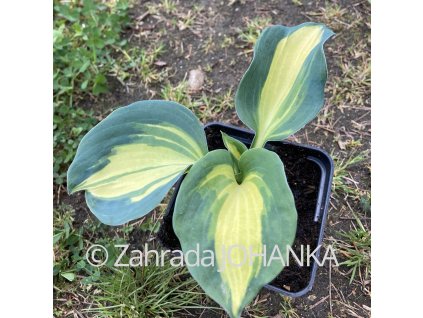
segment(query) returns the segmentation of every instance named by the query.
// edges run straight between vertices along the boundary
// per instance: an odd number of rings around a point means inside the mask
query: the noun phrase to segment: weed
[[[207,54],[213,51],[215,45],[215,41],[212,35],[209,35],[207,39],[206,39],[202,45],[202,49],[205,54]]]
[[[362,208],[363,212],[367,214],[371,212],[371,195],[369,191],[367,191],[361,196],[360,200],[360,204]]]
[[[266,313],[268,310],[268,300],[266,296],[264,296],[258,295],[250,304],[245,307],[242,317],[261,318],[270,318],[270,316]]]
[[[340,89],[337,97],[344,103],[348,103],[348,105],[365,106],[368,102],[365,96],[369,96],[370,92],[371,78],[371,65],[369,57],[370,56],[364,55],[355,56],[356,52],[351,51],[350,53],[352,58],[341,58],[339,65],[343,75],[342,81],[339,82]],[[358,45],[364,45],[363,43]]]
[[[249,19],[246,20],[246,26],[243,30],[238,30],[239,35],[238,38],[249,46],[253,46],[258,38],[262,30],[271,23],[271,18],[265,17],[259,17],[251,20]]]
[[[353,222],[353,228],[347,232],[343,231],[338,233],[343,239],[342,241],[338,241],[338,251],[347,259],[339,265],[344,265],[350,268],[350,283],[353,281],[358,271],[360,278],[367,279],[371,271],[371,258],[370,254],[371,250],[371,233],[365,228],[360,220],[356,216],[355,225]]]
[[[205,6],[203,4],[199,4],[195,3],[192,7],[192,11],[196,14],[197,14],[201,13],[205,11]]]
[[[94,126],[97,121],[93,116],[92,112],[88,112],[81,108],[71,108],[64,104],[54,107],[53,128],[53,135],[54,161],[53,170],[54,182],[59,185],[64,183],[66,180],[66,170],[75,155],[77,147],[83,136]]]
[[[53,81],[54,125],[53,129],[54,141],[54,182],[59,185],[64,183],[67,168],[74,155],[81,138],[96,122],[92,113],[75,107],[75,102],[90,94],[98,95],[108,90],[107,76],[116,65],[114,56],[117,51],[125,47],[127,41],[121,39],[121,33],[128,22],[128,2],[124,0],[109,2],[90,0],[62,1],[54,0],[53,60]]]
[[[233,89],[231,88],[223,94],[219,92],[215,95],[209,96],[204,93],[199,96],[192,97],[188,91],[187,82],[184,80],[175,86],[168,82],[162,87],[161,96],[164,99],[174,101],[187,107],[193,111],[201,120],[212,119],[217,114],[221,114],[230,109],[234,109],[233,98]]]
[[[291,0],[292,3],[297,6],[303,6],[303,4],[301,0]]]
[[[218,106],[217,112],[220,112],[229,109],[233,109],[235,106],[233,102],[234,96],[232,87],[226,91],[226,93],[221,94],[216,98],[216,102],[217,108]]]
[[[62,205],[54,210],[53,225],[53,249],[54,253],[53,270],[53,275],[55,278],[55,282],[58,286],[62,286],[63,278],[69,281],[73,281],[78,274],[82,278],[81,283],[89,283],[96,280],[100,275],[99,269],[91,266],[86,259],[86,253],[88,248],[93,243],[87,238],[96,237],[94,244],[100,244],[106,247],[108,251],[110,260],[106,265],[111,267],[118,256],[114,248],[114,244],[122,244],[126,242],[120,238],[112,238],[104,239],[100,238],[104,232],[105,226],[97,222],[87,222],[77,228],[74,227],[74,218],[75,210],[70,206]]]
[[[349,25],[344,21],[347,13],[347,9],[343,8],[338,4],[334,3],[335,4],[330,4],[323,8],[322,11],[324,18],[324,20],[329,22],[335,31],[339,31],[343,28],[341,27]]]
[[[69,206],[61,206],[60,208],[54,211],[53,236],[54,259],[53,268],[53,276],[57,277],[57,279],[64,278],[69,281],[73,281],[76,277],[76,273],[85,266],[84,262],[82,258],[83,252],[83,245],[84,245],[82,236],[83,228],[74,229],[73,224],[74,217],[73,219],[74,210]]]
[[[106,76],[114,63],[113,53],[115,47],[123,47],[127,42],[120,39],[120,34],[129,21],[127,13],[128,7],[127,1],[117,1],[106,5],[100,1],[88,0],[70,2],[54,1],[54,36],[53,40],[54,66],[54,87],[55,103],[62,99],[62,95],[66,95],[71,99],[70,106],[72,106],[72,97],[83,92],[91,92],[96,95],[108,91]]]
[[[164,46],[161,44],[154,44],[147,48],[134,47],[127,50],[121,49],[122,55],[112,69],[111,74],[115,76],[124,86],[126,82],[131,81],[135,78],[138,78],[143,85],[147,86],[152,83],[155,83],[161,80],[165,77],[166,73],[158,69],[155,65],[159,56],[165,51]]]
[[[96,295],[92,298],[95,308],[84,310],[88,312],[98,313],[106,317],[173,317],[175,313],[189,309],[202,308],[201,304],[201,300],[203,293],[199,291],[198,285],[188,273],[187,269],[174,267],[167,261],[164,267],[149,265],[148,266],[113,268],[108,272],[102,274],[92,287],[95,291]]]
[[[156,220],[154,218],[150,217],[151,218],[146,218],[144,222],[140,225],[140,230],[144,232],[158,233],[160,227],[160,223]]]
[[[149,14],[154,15],[158,15],[160,10],[163,6],[162,4],[150,3],[146,3],[146,9],[148,13]]]
[[[210,73],[213,69],[213,67],[211,63],[207,63],[204,67],[204,71],[207,73]]]
[[[162,87],[161,92],[161,96],[163,99],[173,101],[181,104],[189,108],[190,108],[192,102],[191,99],[190,95],[188,93],[188,89],[187,82],[184,80],[175,86],[172,86],[172,84],[168,82]]]
[[[366,26],[366,21],[361,14],[356,11],[354,15],[348,14],[347,8],[342,8],[339,4],[333,3],[329,3],[323,8],[321,8],[319,13],[314,13],[308,12],[307,15],[317,16],[321,22],[328,24],[337,34],[338,40],[328,45],[333,47],[333,53],[336,57],[335,60],[341,74],[339,76],[334,75],[330,82],[330,91],[332,91],[328,100],[328,105],[337,105],[342,112],[350,107],[361,107],[369,105],[371,75],[370,42],[370,32],[363,32],[362,27]],[[353,28],[360,25],[360,28]],[[346,47],[346,43],[350,43]]]
[[[357,140],[351,139],[347,141],[345,145],[347,149],[353,149],[362,147],[362,144],[360,140]]]
[[[161,5],[166,13],[169,14],[174,13],[176,10],[176,3],[174,1],[170,0],[162,0],[161,3]]]
[[[64,316],[66,312],[73,310],[89,300],[95,307],[86,311],[109,317],[172,317],[176,312],[194,308],[206,308],[201,306],[203,294],[199,289],[197,284],[189,274],[186,268],[178,268],[165,261],[165,267],[151,265],[132,268],[126,267],[115,268],[114,264],[121,252],[115,245],[120,244],[127,244],[125,238],[137,228],[137,224],[128,224],[114,230],[115,236],[110,235],[109,229],[98,222],[85,222],[77,228],[74,224],[75,210],[69,206],[63,205],[54,210],[53,228],[54,268],[53,273],[55,280],[54,288],[56,301],[54,312],[57,316]],[[85,258],[88,247],[93,244],[100,244],[106,248],[109,257],[107,263],[102,267],[96,268],[91,266]],[[155,231],[158,223],[155,218],[149,218],[138,228],[143,231]],[[129,256],[125,255],[121,261],[124,265],[129,262]],[[102,259],[97,253],[96,258]]]
[[[335,161],[335,166],[333,180],[333,191],[335,196],[344,195],[350,195],[354,197],[358,197],[359,189],[355,186],[356,182],[352,178],[348,170],[355,165],[367,159],[367,153],[363,152],[355,156],[352,156],[346,160],[342,160],[334,157]]]
[[[235,42],[234,38],[225,34],[223,38],[222,42],[220,46],[222,48],[227,48],[233,45]]]
[[[225,113],[225,111],[229,110],[234,108],[233,97],[233,92],[231,87],[229,90],[224,93],[219,93],[210,97],[204,94],[202,95],[200,99],[195,100],[192,104],[194,108],[193,109],[200,118],[201,120],[205,121],[210,119],[217,120],[216,115]]]
[[[180,18],[177,23],[178,29],[181,31],[191,28],[193,25],[196,17],[192,10],[190,10],[186,12],[188,13],[181,14],[180,17]]]
[[[280,305],[281,307],[279,311],[279,314],[286,318],[298,318],[300,317],[295,310],[295,308],[293,307],[291,298],[285,296],[281,296],[281,300]]]

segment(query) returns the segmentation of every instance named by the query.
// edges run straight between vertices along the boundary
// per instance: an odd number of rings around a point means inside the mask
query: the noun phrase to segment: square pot
[[[333,169],[333,161],[327,153],[319,148],[284,141],[272,142],[267,142],[265,148],[278,154],[284,164],[288,183],[293,193],[298,214],[298,219],[296,237],[292,249],[300,257],[300,246],[309,245],[311,252],[322,244],[330,197]],[[299,266],[291,257],[289,263],[276,278],[264,287],[287,296],[296,297],[304,295],[312,289],[318,265],[312,257],[309,265]],[[209,150],[225,149],[220,130],[250,147],[255,132],[221,123],[213,122],[204,126],[206,134]],[[158,236],[163,245],[169,249],[180,250],[180,243],[173,230],[172,219],[176,197],[183,178],[176,184],[174,194],[169,203]],[[320,248],[314,254],[316,258],[320,260]]]

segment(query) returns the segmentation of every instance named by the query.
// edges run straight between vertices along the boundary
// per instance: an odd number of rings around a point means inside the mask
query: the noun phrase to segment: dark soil
[[[295,200],[298,216],[298,221],[296,237],[292,249],[299,258],[301,254],[301,246],[304,246],[303,255],[306,251],[306,246],[310,246],[311,252],[317,247],[321,223],[321,219],[317,222],[314,221],[321,173],[319,166],[306,158],[310,152],[307,148],[304,150],[295,145],[280,142],[269,145],[268,148],[277,153],[284,164],[288,182],[293,193]],[[301,266],[290,256],[289,265],[269,284],[283,290],[296,293],[306,288],[310,281],[311,277],[312,268],[314,261],[310,261],[310,266]],[[172,226],[172,218],[176,194],[172,199],[165,216],[160,230],[158,236],[164,246],[173,250],[179,250],[181,247],[179,241],[174,232]],[[208,143],[210,151],[217,149],[225,149],[219,127],[214,126],[210,126],[205,128]],[[176,192],[180,183],[176,187]]]

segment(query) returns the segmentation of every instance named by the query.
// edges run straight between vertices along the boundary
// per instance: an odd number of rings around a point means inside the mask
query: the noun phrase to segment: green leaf
[[[89,80],[84,80],[86,81],[82,82],[81,87],[82,90],[85,90],[87,88]]]
[[[314,23],[306,23],[293,27],[287,27],[279,25],[266,28],[262,33],[255,46],[253,59],[251,64],[242,79],[237,92],[235,102],[238,115],[245,124],[256,132],[252,147],[262,147],[266,141],[275,140],[281,140],[291,135],[303,127],[316,116],[324,103],[324,87],[327,77],[327,69],[323,46],[324,42],[333,35],[332,31],[323,25]]]
[[[56,43],[63,39],[63,35],[64,25],[62,25],[57,29],[53,29],[53,44],[55,45],[59,45]]]
[[[86,70],[90,65],[90,60],[86,60],[82,66],[80,67],[79,72],[80,73],[82,73],[86,71]]]
[[[67,273],[60,273],[60,275],[69,281],[71,281],[71,282],[75,279],[76,275],[75,274],[70,272],[65,272]]]
[[[237,181],[239,182],[242,177],[242,175],[239,168],[239,160],[241,156],[247,149],[247,147],[243,143],[232,137],[221,131],[223,141],[225,146],[228,150],[230,152],[233,164],[234,173]]]
[[[230,136],[223,132],[221,132],[223,141],[225,146],[231,154],[235,160],[236,159],[238,161],[243,153],[248,149],[245,144]]]
[[[87,203],[92,212],[105,224],[116,225],[122,224],[145,215],[158,205],[175,182],[179,179],[186,169],[206,154],[208,150],[204,131],[198,119],[186,107],[173,102],[157,101],[141,101],[116,110],[84,136],[77,150],[75,158],[68,171],[68,190],[71,194],[76,191],[85,190]]]
[[[186,263],[190,272],[207,294],[222,306],[232,318],[239,317],[244,307],[253,299],[263,286],[275,278],[284,267],[282,261],[275,260],[269,263],[270,256],[277,245],[285,262],[287,248],[294,240],[297,221],[297,214],[293,196],[287,182],[282,162],[275,153],[260,148],[245,151],[240,157],[239,166],[243,176],[239,185],[233,173],[231,156],[227,150],[216,150],[209,153],[192,166],[189,173],[183,181],[177,197],[173,219],[173,226],[186,257]],[[213,266],[208,266],[212,262],[197,266],[195,253],[186,252],[198,249],[201,256],[211,256],[206,251],[213,251]],[[232,250],[230,263],[224,253],[230,251],[231,246],[240,247]],[[265,248],[268,254],[264,257],[254,257],[251,253],[258,254],[263,253]],[[253,261],[242,264],[245,255]]]
[[[59,232],[53,235],[53,245],[54,245],[62,238],[63,234],[63,232]]]
[[[97,74],[94,80],[94,85],[92,91],[94,95],[98,95],[102,93],[104,93],[108,91],[107,81],[106,77],[103,74],[99,73],[101,74]]]

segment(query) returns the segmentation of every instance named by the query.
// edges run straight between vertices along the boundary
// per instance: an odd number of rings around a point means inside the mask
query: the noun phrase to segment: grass
[[[96,236],[95,243],[100,243],[106,246],[111,246],[112,239],[108,240],[100,239],[104,231],[105,227],[97,222],[93,222],[89,220],[85,223],[76,227],[74,223],[75,211],[71,206],[65,205],[61,205],[54,210],[53,221],[53,247],[54,255],[53,268],[54,286],[59,292],[64,286],[67,290],[66,283],[69,282],[78,281],[77,277],[81,280],[87,282],[94,280],[99,274],[99,270],[89,265],[85,258],[86,251],[92,243],[90,239]]]
[[[84,310],[84,312],[95,313],[105,317],[144,317],[148,318],[163,317],[173,317],[176,313],[190,309],[204,308],[201,304],[203,294],[199,289],[197,284],[189,274],[185,268],[179,268],[173,267],[167,262],[164,267],[157,267],[153,265],[138,267],[113,269],[109,272],[101,275],[99,279],[92,284],[92,290],[94,290],[95,296],[91,298],[93,304],[93,308]]]
[[[113,265],[120,252],[114,244],[127,244],[127,239],[137,231],[156,233],[158,224],[156,213],[135,223],[125,225],[112,231],[107,227],[94,220],[89,219],[82,224],[75,226],[75,211],[71,206],[61,205],[54,210],[53,226],[54,230],[53,237],[54,262],[53,267],[55,298],[54,314],[58,317],[65,316],[76,310],[107,317],[171,317],[179,311],[185,311],[190,308],[205,308],[202,304],[205,296],[199,289],[197,284],[189,274],[186,268],[180,268],[172,267],[167,261],[164,267],[155,266],[153,261],[150,266],[126,267],[117,268]],[[85,259],[85,253],[91,244],[100,244],[108,248],[109,260],[105,266],[97,268],[91,266]],[[121,263],[128,263],[128,257],[124,257]],[[90,309],[85,308],[88,302]]]
[[[330,97],[328,101],[329,104],[334,105],[343,112],[351,108],[364,109],[368,106],[370,102],[369,98],[370,94],[371,78],[371,66],[370,53],[365,49],[370,46],[370,37],[366,38],[360,38],[353,47],[346,48],[337,48],[335,53],[339,55],[336,60],[336,63],[340,70],[342,75],[336,77],[330,81],[328,90],[331,91]]]
[[[328,3],[326,6],[320,9],[323,22],[331,26],[332,30],[336,32],[342,31],[344,26],[347,24],[344,20],[345,20],[347,12],[347,10],[336,3]]]
[[[371,65],[369,57],[367,53],[362,54],[355,48],[350,48],[349,53],[350,57],[343,57],[339,63],[339,65],[343,73],[342,90],[338,96],[338,98],[342,98],[343,102],[341,105],[345,103],[348,105],[365,106],[367,102],[365,97],[370,90],[371,74]],[[364,40],[356,46],[365,46],[367,45]]]
[[[262,30],[266,27],[270,25],[272,21],[271,18],[265,17],[256,17],[258,18],[250,19],[245,19],[245,28],[238,30],[238,38],[243,42],[250,48],[254,45],[258,38]]]
[[[287,318],[300,318],[300,317],[296,311],[292,303],[292,299],[290,297],[282,296],[281,295],[281,300],[280,304],[281,308],[279,311],[279,313],[282,317]]]
[[[69,281],[73,281],[76,276],[76,272],[82,267],[77,263],[82,260],[83,242],[82,233],[83,229],[74,229],[73,225],[74,217],[73,218],[74,210],[69,206],[61,206],[60,208],[54,211],[54,222],[53,226],[54,230],[53,237],[54,259],[53,268],[53,276],[57,279],[63,278]]]
[[[263,297],[259,294],[251,303],[246,306],[242,314],[241,313],[241,317],[260,318],[270,318],[267,314],[268,308],[267,301],[267,297]]]
[[[176,11],[177,7],[175,2],[171,0],[162,0],[161,3],[161,5],[166,13],[169,14],[170,14]]]
[[[361,197],[360,200],[360,205],[362,209],[365,214],[370,214],[371,210],[371,195],[370,191],[365,191]]]
[[[122,0],[114,2],[104,2],[91,0],[63,2],[55,0],[54,5],[54,36],[53,40],[54,66],[54,99],[57,105],[63,100],[63,95],[69,98],[69,105],[73,105],[74,97],[86,92],[98,95],[108,90],[107,80],[106,76],[111,69],[115,61],[113,54],[117,48],[125,46],[126,41],[120,37],[124,27],[129,24],[128,10],[129,6],[127,1]]]
[[[356,165],[362,162],[368,158],[367,152],[363,152],[356,155],[352,155],[347,159],[340,159],[334,156],[335,165],[334,172],[333,180],[332,182],[334,195],[337,197],[343,196],[346,197],[350,196],[355,198],[359,197],[360,193],[357,183],[353,178],[349,170]]]
[[[203,121],[208,120],[212,120],[215,115],[234,108],[233,98],[234,92],[232,88],[229,89],[225,92],[219,92],[219,94],[208,95],[203,92],[199,95],[192,96],[189,92],[187,81],[184,80],[173,86],[169,81],[161,88],[161,98],[179,103],[189,108]]]
[[[138,86],[142,85],[147,87],[153,83],[159,82],[167,77],[167,73],[159,68],[156,64],[158,63],[158,59],[165,51],[163,44],[159,43],[158,44],[152,43],[146,48],[133,47],[129,49],[120,49],[121,55],[116,64],[114,64],[110,74],[114,76],[119,80],[122,85],[129,86]]]
[[[202,50],[205,54],[209,54],[209,53],[213,52],[213,51],[215,47],[215,40],[212,35],[209,35],[209,36],[204,42],[202,46]]]
[[[169,82],[163,85],[162,89],[161,90],[161,98],[165,100],[168,100],[176,102],[186,106],[186,107],[190,108],[190,107],[192,103],[191,97],[188,93],[188,90],[187,81],[183,80],[176,85],[173,85]]]
[[[196,18],[196,14],[191,10],[186,11],[188,12],[184,12],[180,14],[179,15],[177,23],[177,26],[180,31],[187,30],[185,29],[190,29],[194,24]]]
[[[337,247],[337,251],[347,259],[340,264],[349,267],[350,283],[354,280],[357,274],[358,274],[362,281],[369,278],[371,271],[371,233],[365,228],[360,219],[356,217],[351,229],[348,231],[342,231],[338,233],[342,239],[338,241]]]
[[[62,1],[54,0],[53,67],[54,71],[53,82],[54,122],[53,134],[54,138],[54,184],[61,185],[65,183],[66,171],[71,161],[75,155],[77,146],[82,138],[97,122],[92,111],[77,106],[83,101],[91,100],[110,91],[110,79],[114,78],[124,86],[147,86],[167,78],[167,72],[156,65],[158,57],[164,53],[164,46],[156,42],[150,43],[144,47],[130,47],[127,40],[123,35],[126,27],[130,26],[129,11],[129,1],[125,0],[110,1],[90,0]],[[170,7],[170,0],[166,3]]]
[[[69,107],[64,103],[54,108],[53,127],[54,167],[53,168],[54,182],[59,185],[64,184],[66,180],[66,172],[69,165],[73,159],[80,141],[85,134],[95,125],[97,121],[93,116],[93,112],[77,107]]]
[[[234,38],[225,34],[223,37],[223,39],[220,45],[221,48],[227,48],[233,45],[235,42]]]
[[[64,184],[67,167],[74,156],[81,138],[96,122],[91,112],[75,106],[84,96],[97,95],[107,92],[109,88],[107,77],[116,63],[114,54],[126,45],[126,40],[120,37],[123,29],[129,23],[128,10],[129,6],[127,1],[123,0],[105,3],[91,0],[62,2],[63,1],[54,0],[53,60],[53,91],[54,113],[54,182],[59,185]]]
[[[297,6],[303,6],[303,4],[301,0],[291,0],[292,3]]]
[[[339,130],[337,123],[342,117],[348,114],[353,118],[351,127],[345,127],[347,131],[359,136],[354,139],[352,147],[359,146],[361,137],[370,134],[367,128],[370,124],[370,120],[360,120],[367,117],[365,113],[370,111],[370,87],[371,79],[370,32],[362,32],[366,28],[370,28],[370,7],[364,5],[355,7],[359,10],[350,10],[337,1],[333,1],[312,12],[306,12],[306,17],[326,24],[337,34],[325,45],[331,54],[330,59],[334,65],[331,67],[332,73],[328,78],[326,93],[326,106],[319,115],[319,122],[323,128],[334,133]]]

